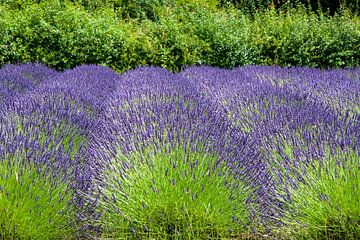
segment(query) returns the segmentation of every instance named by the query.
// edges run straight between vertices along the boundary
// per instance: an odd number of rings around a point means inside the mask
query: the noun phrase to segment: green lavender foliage
[[[309,164],[299,163],[300,166],[289,166],[280,168],[284,175],[293,179],[298,179],[298,176],[302,176],[302,181],[296,182],[297,187],[290,187],[285,176],[286,191],[291,197],[291,201],[284,204],[284,215],[282,220],[284,225],[279,231],[280,235],[287,238],[306,239],[358,239],[360,236],[360,210],[358,206],[360,205],[360,156],[354,150],[337,148],[334,153],[330,153],[330,149],[326,150],[325,157],[320,160],[314,160]],[[293,157],[293,151],[291,145],[286,145],[288,157]],[[275,154],[276,158],[281,162],[281,157]]]
[[[57,119],[47,118],[47,122],[39,112],[28,116],[22,116],[10,111],[2,116],[3,131],[2,136],[9,137],[11,141],[0,144],[3,151],[0,161],[0,239],[58,239],[63,238],[72,239],[78,236],[78,214],[81,209],[76,209],[73,203],[75,191],[72,187],[74,183],[74,172],[71,168],[62,169],[58,167],[60,160],[69,158],[74,159],[80,149],[86,142],[86,137],[80,134],[75,127],[71,126],[68,122]],[[16,149],[10,152],[5,150],[8,148],[12,149],[14,144]],[[12,141],[11,137],[18,139],[22,141]],[[32,142],[29,147],[25,142]],[[9,130],[12,125],[13,131]]]
[[[113,160],[108,170],[103,173],[100,180],[107,185],[101,188],[101,192],[107,197],[100,201],[98,206],[103,214],[99,222],[103,227],[104,237],[128,238],[135,237],[148,237],[160,239],[204,238],[237,237],[249,234],[248,223],[249,213],[248,208],[251,206],[245,206],[245,201],[249,197],[251,190],[242,183],[230,177],[225,166],[214,167],[217,157],[206,152],[189,152],[179,146],[169,152],[164,150],[155,152],[149,148],[141,152],[136,152],[124,157],[119,153],[117,158]],[[126,165],[132,166],[123,172]]]
[[[57,180],[58,184],[54,185],[54,180],[46,172],[46,168],[29,164],[24,166],[22,162],[25,158],[19,152],[16,156],[7,158],[0,163],[0,186],[2,186],[0,193],[0,237],[6,239],[50,239],[66,237],[71,238],[76,234],[76,226],[70,224],[74,224],[75,214],[75,210],[70,208],[68,203],[71,199],[73,193],[68,190],[68,185],[59,179]]]

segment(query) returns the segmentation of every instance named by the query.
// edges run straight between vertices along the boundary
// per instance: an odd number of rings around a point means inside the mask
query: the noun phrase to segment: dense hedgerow
[[[277,9],[285,9],[294,8],[301,6],[305,8],[308,12],[322,12],[334,16],[334,14],[339,13],[341,9],[346,8],[350,10],[356,14],[359,10],[359,1],[345,0],[290,0],[286,1],[278,0],[241,0],[243,1],[235,0],[222,0],[222,5],[228,4],[232,4],[236,7],[244,10],[250,14],[254,14],[258,11],[263,11],[269,8],[273,7]]]
[[[221,7],[213,1],[194,1],[190,3],[186,1],[166,2],[149,5],[145,1],[137,2],[121,2],[119,7],[108,6],[100,1],[95,1],[104,7],[89,7],[65,1],[40,1],[40,3],[23,4],[21,8],[11,8],[6,4],[0,5],[0,64],[39,61],[53,68],[60,69],[67,69],[83,64],[96,64],[108,66],[118,71],[124,71],[142,65],[150,65],[161,66],[172,71],[180,71],[184,66],[203,64],[229,68],[245,65],[271,65],[319,67],[323,68],[354,67],[359,66],[360,52],[360,42],[359,17],[351,14],[345,10],[332,17],[322,14],[309,13],[302,7],[283,10],[269,9],[263,12],[256,12],[251,16],[231,6]],[[125,9],[134,7],[134,11]]]
[[[7,65],[0,69],[0,173],[0,238],[46,239],[51,238],[199,238],[259,238],[263,236],[284,239],[332,238],[357,239],[360,233],[359,193],[360,137],[360,72],[359,68],[331,70],[251,66],[228,70],[206,66],[187,68],[175,74],[158,67],[141,67],[120,75],[106,67],[86,65],[62,72],[51,70],[42,64],[28,64],[22,65]]]

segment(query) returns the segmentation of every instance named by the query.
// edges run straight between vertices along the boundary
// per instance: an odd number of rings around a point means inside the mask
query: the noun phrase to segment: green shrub
[[[5,25],[1,25],[8,34],[2,34],[3,43],[1,46],[6,49],[5,55],[2,55],[4,62],[16,62],[39,61],[57,69],[64,69],[87,63],[107,65],[119,69],[126,68],[131,60],[123,56],[126,49],[124,39],[125,32],[118,27],[111,16],[115,17],[113,12],[108,9],[102,11],[98,11],[93,15],[73,5],[69,5],[64,9],[58,4],[40,4],[33,5],[21,11],[21,15],[16,11],[9,11],[3,20]]]
[[[251,41],[249,33],[251,32],[251,20],[244,15],[238,12],[230,11],[226,13],[222,12],[214,13],[204,10],[189,16],[189,30],[190,32],[208,45],[208,49],[201,56],[201,63],[229,68],[241,65],[255,64],[256,49],[253,49],[250,44]]]
[[[289,9],[285,11],[279,11],[272,9],[259,13],[255,13],[252,17],[233,7],[220,8],[216,1],[196,1],[189,3],[183,0],[164,2],[154,9],[156,20],[145,16],[133,19],[129,16],[125,17],[121,11],[128,11],[121,7],[116,10],[110,7],[97,8],[93,11],[89,11],[79,3],[75,4],[53,0],[25,6],[21,9],[12,9],[0,5],[0,64],[38,61],[57,69],[65,69],[88,63],[109,66],[118,71],[123,71],[141,65],[154,65],[161,66],[173,71],[177,71],[188,65],[203,64],[229,68],[236,66],[253,64],[264,65],[305,66],[326,68],[333,67],[355,67],[360,65],[360,18],[344,12],[331,18],[321,14],[308,14],[305,8]]]
[[[352,19],[347,16],[337,16],[330,18],[324,16],[310,15],[306,15],[303,9],[297,9],[279,14],[273,10],[260,14],[255,15],[251,30],[251,45],[256,49],[260,50],[259,55],[256,60],[256,64],[267,65],[298,66],[304,66],[325,68],[330,67],[352,67],[359,66],[360,52],[359,48],[360,44],[360,31],[358,18]]]
[[[162,19],[157,23],[147,21],[142,23],[144,31],[138,38],[138,41],[141,42],[141,48],[144,53],[143,57],[145,59],[146,64],[150,65],[161,66],[165,68],[177,71],[181,70],[183,66],[198,64],[202,64],[201,59],[204,54],[209,48],[208,43],[200,39],[196,35],[192,35],[187,32],[187,24],[177,20],[177,19],[169,17]]]
[[[251,15],[255,14],[256,12],[263,11],[273,8],[283,10],[288,10],[293,8],[297,8],[300,6],[305,8],[307,13],[317,13],[321,12],[333,16],[337,13],[339,13],[344,9],[350,10],[353,14],[358,14],[360,8],[360,4],[358,0],[286,0],[288,1],[280,0],[221,0],[220,3],[224,6],[228,5],[232,5],[241,10]]]

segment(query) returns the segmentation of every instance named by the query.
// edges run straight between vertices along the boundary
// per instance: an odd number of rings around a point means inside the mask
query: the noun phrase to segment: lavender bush
[[[75,207],[76,191],[80,190],[82,185],[81,180],[84,173],[80,162],[82,158],[77,155],[84,142],[84,136],[80,134],[76,127],[69,123],[65,118],[54,113],[50,117],[45,110],[41,109],[28,116],[24,112],[7,109],[1,112],[1,129],[0,134],[2,141],[0,150],[1,162],[1,178],[0,182],[1,188],[1,208],[0,235],[5,238],[30,238],[43,239],[65,237],[73,237],[77,229],[78,219],[77,215],[78,211]]]
[[[9,79],[6,85],[11,86],[10,81],[15,81],[21,88],[15,88],[3,101],[0,110],[0,159],[1,176],[0,184],[1,188],[0,201],[0,238],[21,239],[75,238],[82,235],[80,231],[86,229],[81,220],[90,204],[84,203],[79,196],[88,188],[89,179],[91,175],[84,158],[81,154],[89,139],[89,133],[96,124],[82,112],[66,94],[64,90],[44,91],[43,85],[49,85],[54,82],[56,73],[44,67],[27,65],[13,67],[13,78],[9,78],[10,74],[0,75],[2,79]],[[24,73],[37,72],[32,79],[38,79],[37,84],[27,84],[21,85],[22,81],[17,77]],[[8,65],[4,70],[11,69]]]
[[[0,236],[7,238],[94,238],[98,237],[129,238],[271,238],[333,238],[356,239],[360,234],[360,213],[357,207],[360,203],[360,150],[360,69],[328,70],[250,66],[227,70],[211,67],[190,67],[174,74],[158,67],[142,67],[120,75],[105,67],[86,65],[59,73],[39,64],[5,65],[0,71],[0,220]]]
[[[41,64],[35,63],[27,63],[29,64],[17,65],[7,65],[3,66],[0,70],[0,105],[7,99],[14,99],[24,93],[32,89],[34,89],[38,86],[50,80],[58,74],[56,71],[49,68]]]
[[[265,189],[270,211],[257,215],[271,222],[272,233],[279,232],[278,238],[304,237],[309,238],[333,237],[355,239],[359,236],[359,213],[355,205],[359,203],[359,184],[358,172],[360,164],[359,151],[359,97],[358,93],[360,76],[358,69],[348,70],[324,71],[312,69],[285,69],[270,67],[250,67],[234,69],[229,71],[204,67],[192,67],[180,73],[195,84],[201,93],[222,107],[223,111],[243,132],[247,132],[255,147],[253,151],[258,153],[272,176],[272,186]],[[324,190],[329,193],[329,201],[323,201]],[[287,234],[286,228],[292,233]],[[275,229],[279,228],[281,233]]]
[[[104,125],[104,136],[95,141],[91,148],[101,150],[96,155],[104,165],[95,182],[103,196],[99,201],[99,208],[103,214],[99,221],[103,226],[105,236],[125,238],[130,236],[159,238],[189,236],[203,237],[237,237],[248,232],[249,211],[251,204],[251,195],[252,189],[244,184],[244,178],[233,174],[235,164],[238,171],[245,170],[245,153],[246,137],[239,132],[233,130],[229,121],[217,112],[217,108],[203,98],[186,82],[170,73],[158,68],[140,68],[122,75],[121,83],[115,93],[109,101],[103,117]]]

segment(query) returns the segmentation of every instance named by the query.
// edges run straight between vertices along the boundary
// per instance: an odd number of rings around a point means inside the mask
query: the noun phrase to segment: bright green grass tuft
[[[129,238],[141,237],[159,239],[202,239],[232,237],[238,237],[248,233],[248,220],[249,214],[245,202],[251,192],[244,184],[228,175],[226,167],[214,166],[219,157],[201,152],[189,152],[180,147],[168,151],[154,152],[148,149],[141,153],[136,152],[128,156],[118,155],[117,159],[113,159],[112,166],[102,175],[102,181],[108,185],[100,190],[109,198],[100,201],[99,206],[103,214],[99,221],[103,226],[104,237]],[[121,169],[125,166],[122,162],[130,165],[125,172]]]

